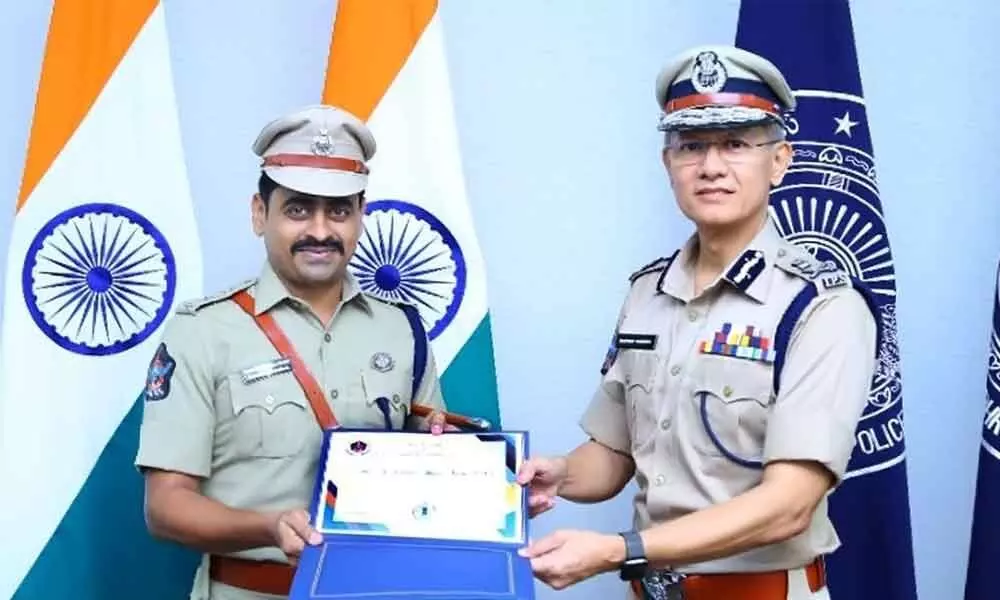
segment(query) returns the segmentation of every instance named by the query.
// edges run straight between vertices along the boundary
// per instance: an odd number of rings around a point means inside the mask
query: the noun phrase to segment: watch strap
[[[624,539],[626,546],[626,561],[633,560],[639,558],[645,558],[645,552],[643,543],[641,537],[638,532],[634,531],[619,532]]]

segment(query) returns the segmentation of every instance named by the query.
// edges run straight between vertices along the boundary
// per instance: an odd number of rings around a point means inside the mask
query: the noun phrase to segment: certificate
[[[321,545],[307,547],[300,560],[290,597],[294,600],[368,598],[384,599],[423,598],[520,600],[533,598],[533,580],[529,562],[516,553],[527,541],[526,494],[515,478],[528,448],[526,432],[428,434],[409,432],[335,430],[326,433],[311,511],[312,526],[324,536]]]

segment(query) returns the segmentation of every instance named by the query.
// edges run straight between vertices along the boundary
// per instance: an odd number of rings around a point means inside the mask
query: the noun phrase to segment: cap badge
[[[318,134],[313,137],[311,148],[313,154],[317,155],[330,157],[334,155],[334,142],[332,138],[329,134],[327,128],[321,128]]]
[[[695,59],[691,79],[693,87],[700,93],[717,93],[724,87],[728,76],[725,68],[714,51],[702,51]]]

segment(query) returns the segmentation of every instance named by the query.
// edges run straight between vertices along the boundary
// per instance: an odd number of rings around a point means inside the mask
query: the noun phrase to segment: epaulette
[[[659,272],[669,267],[669,266],[677,255],[678,251],[675,251],[672,255],[665,257],[661,257],[645,265],[631,274],[629,278],[630,284],[634,284],[636,280],[646,275]]]
[[[243,281],[236,285],[212,294],[196,299],[186,301],[180,304],[176,311],[179,314],[194,314],[199,310],[205,307],[225,300],[229,298],[239,291],[244,290],[256,283],[256,278]]]
[[[849,274],[837,266],[835,262],[829,260],[822,261],[799,247],[794,246],[783,252],[779,252],[775,260],[775,265],[782,270],[816,285],[818,289],[822,291],[852,286]]]

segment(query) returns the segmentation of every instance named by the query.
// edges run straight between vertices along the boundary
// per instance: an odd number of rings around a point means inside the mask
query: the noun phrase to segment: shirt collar
[[[759,302],[766,301],[772,278],[774,261],[781,245],[782,239],[769,218],[751,241],[706,289],[714,287],[723,281]],[[675,259],[662,274],[658,287],[660,292],[670,295],[684,302],[690,301],[694,296],[694,267],[698,249],[698,234],[693,234],[682,247]]]
[[[254,290],[255,310],[257,315],[269,310],[286,300],[306,304],[304,301],[291,295],[269,263],[265,261]],[[348,271],[344,277],[342,305],[356,304],[371,315],[371,309],[370,300],[363,293],[355,277]]]

